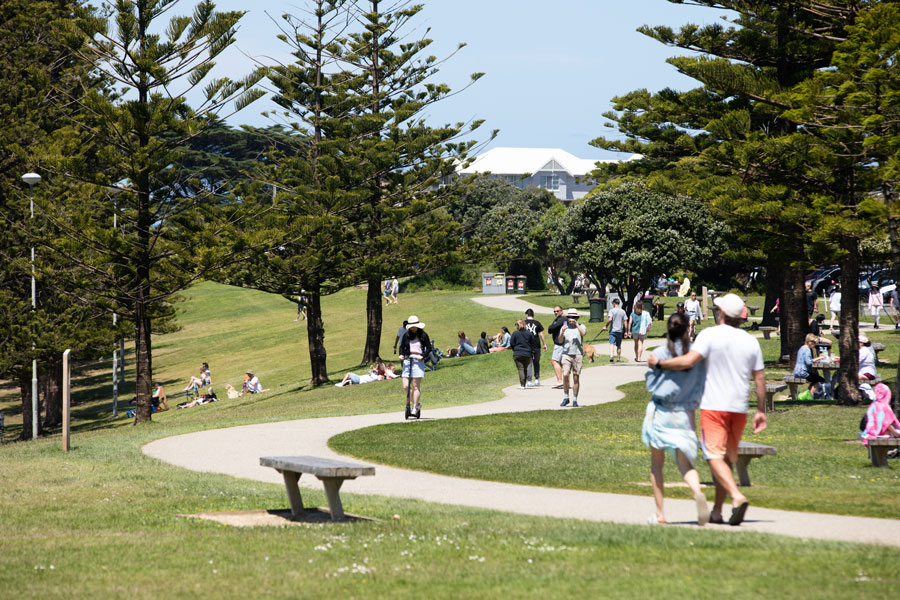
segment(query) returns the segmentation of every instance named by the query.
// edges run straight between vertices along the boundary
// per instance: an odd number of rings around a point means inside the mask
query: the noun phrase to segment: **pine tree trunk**
[[[847,240],[841,245],[847,252],[841,261],[841,294],[840,335],[839,347],[841,360],[840,365],[840,384],[836,395],[839,404],[850,405],[858,405],[860,401],[858,370],[859,348],[858,344],[859,328],[859,299],[858,284],[860,265],[860,254],[857,240]]]
[[[317,284],[304,287],[308,290],[307,330],[311,372],[311,384],[317,386],[329,382],[326,363],[327,355],[324,343],[324,327],[322,317],[320,298],[320,286]]]
[[[152,367],[151,344],[151,322],[144,303],[139,301],[136,312],[135,327],[135,358],[136,380],[136,398],[135,423],[150,421],[152,413]]]
[[[364,364],[375,362],[380,355],[380,344],[382,333],[383,317],[382,310],[383,306],[381,290],[381,280],[376,278],[368,280],[368,289],[366,299],[366,306],[367,324],[366,339],[363,357],[361,362]]]
[[[891,251],[891,264],[895,282],[900,283],[900,233],[898,233],[898,223],[900,223],[900,217],[896,216],[889,216],[888,221],[888,229]],[[900,408],[900,359],[898,359],[894,388],[892,391],[892,406],[895,412]],[[893,196],[888,193],[885,194],[886,199]]]
[[[61,355],[56,354],[53,358],[49,365],[49,369],[48,374],[45,379],[46,383],[44,393],[45,415],[42,426],[46,429],[58,427],[62,424],[62,380],[63,376],[62,361]]]
[[[768,259],[766,269],[766,289],[761,326],[776,326],[776,316],[772,311],[778,299],[781,298],[784,286],[785,276],[785,270],[781,263],[773,258]],[[779,304],[780,309],[783,305],[783,299]]]
[[[30,369],[22,369],[19,373],[18,381],[19,385],[22,405],[23,429],[18,439],[22,441],[33,439],[32,433],[33,425],[33,421],[31,374]]]
[[[781,356],[790,356],[789,362],[792,369],[796,358],[797,351],[805,344],[805,336],[808,331],[808,314],[805,295],[804,276],[804,270],[792,267],[786,267],[784,274],[784,282],[782,294],[783,302],[781,309]]]

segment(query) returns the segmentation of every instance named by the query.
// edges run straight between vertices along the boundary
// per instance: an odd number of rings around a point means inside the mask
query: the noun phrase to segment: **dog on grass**
[[[227,397],[230,399],[235,399],[239,397],[239,394],[232,385],[228,384],[225,386]]]
[[[590,360],[593,364],[595,356],[597,351],[594,345],[583,345],[583,350],[584,358]]]

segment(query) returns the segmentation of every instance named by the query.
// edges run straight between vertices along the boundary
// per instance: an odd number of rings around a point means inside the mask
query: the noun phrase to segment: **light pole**
[[[119,382],[118,369],[119,361],[118,348],[114,345],[112,364],[112,380],[113,401],[112,414],[113,418],[118,417],[118,386]],[[117,197],[121,190],[119,187],[110,187],[109,189],[113,196],[113,203],[114,207],[113,216],[113,230],[117,230]],[[117,313],[114,312],[112,320],[114,329],[117,323]],[[122,358],[124,363],[124,348]]]
[[[38,394],[37,363],[36,356],[33,356],[32,367],[32,425],[33,439],[38,438],[38,423],[39,419],[38,408]],[[33,202],[33,189],[34,185],[41,181],[41,176],[36,173],[30,172],[22,175],[22,180],[29,185],[30,193],[30,218],[33,224],[34,213]],[[32,243],[31,252],[31,296],[32,312],[36,311],[36,289],[35,266],[35,248]],[[33,338],[32,345],[32,350],[35,351],[35,342]]]

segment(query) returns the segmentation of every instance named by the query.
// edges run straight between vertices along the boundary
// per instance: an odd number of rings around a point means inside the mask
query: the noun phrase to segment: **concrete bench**
[[[260,458],[260,465],[273,468],[282,474],[290,503],[292,516],[296,517],[305,513],[298,484],[299,477],[304,473],[313,475],[323,482],[332,520],[343,520],[345,517],[339,495],[339,490],[344,480],[353,479],[359,476],[370,476],[375,474],[375,467],[329,459],[309,456],[272,456]]]
[[[574,292],[571,295],[572,298],[574,303],[578,304],[580,299],[584,294],[580,292]]]
[[[900,438],[873,438],[868,440],[868,451],[873,467],[887,467],[887,454],[890,449],[895,448],[900,448]]]
[[[876,363],[880,362],[879,361],[878,353],[885,350],[885,344],[874,342],[870,345],[874,353],[875,353]]]
[[[796,402],[798,399],[798,385],[808,385],[809,381],[804,378],[793,377],[792,375],[787,375],[783,380],[789,389],[789,393],[792,400]]]
[[[763,334],[765,340],[769,340],[772,333],[776,332],[778,329],[777,327],[767,326],[762,326],[758,328]]]
[[[774,395],[785,390],[787,388],[786,384],[778,382],[766,382],[766,412],[770,412],[774,411]]]
[[[755,316],[756,310],[757,312],[760,308],[760,307],[756,305],[746,305],[747,308],[750,312],[751,316]]]
[[[778,450],[774,447],[750,442],[740,441],[738,451],[738,460],[736,466],[739,479],[739,485],[749,487],[751,483],[748,470],[749,463],[752,459],[768,455],[776,455]]]

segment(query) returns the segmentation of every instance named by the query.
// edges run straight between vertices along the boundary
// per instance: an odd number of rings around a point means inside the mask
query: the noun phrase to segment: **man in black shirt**
[[[808,318],[812,318],[812,315],[818,312],[818,298],[815,292],[811,288],[811,283],[807,281],[805,285],[806,289],[805,295],[807,306]]]
[[[558,384],[552,389],[563,389],[562,370],[561,360],[563,351],[563,345],[558,342],[559,333],[563,325],[567,320],[561,307],[558,305],[553,308],[555,319],[547,330],[551,336],[554,342],[554,347],[551,362],[554,368]]]
[[[546,342],[543,334],[544,328],[540,322],[534,319],[534,311],[529,307],[525,312],[525,329],[532,333],[532,361],[528,368],[527,376],[529,381],[527,387],[540,387],[540,367],[541,347],[545,352],[547,349]]]

